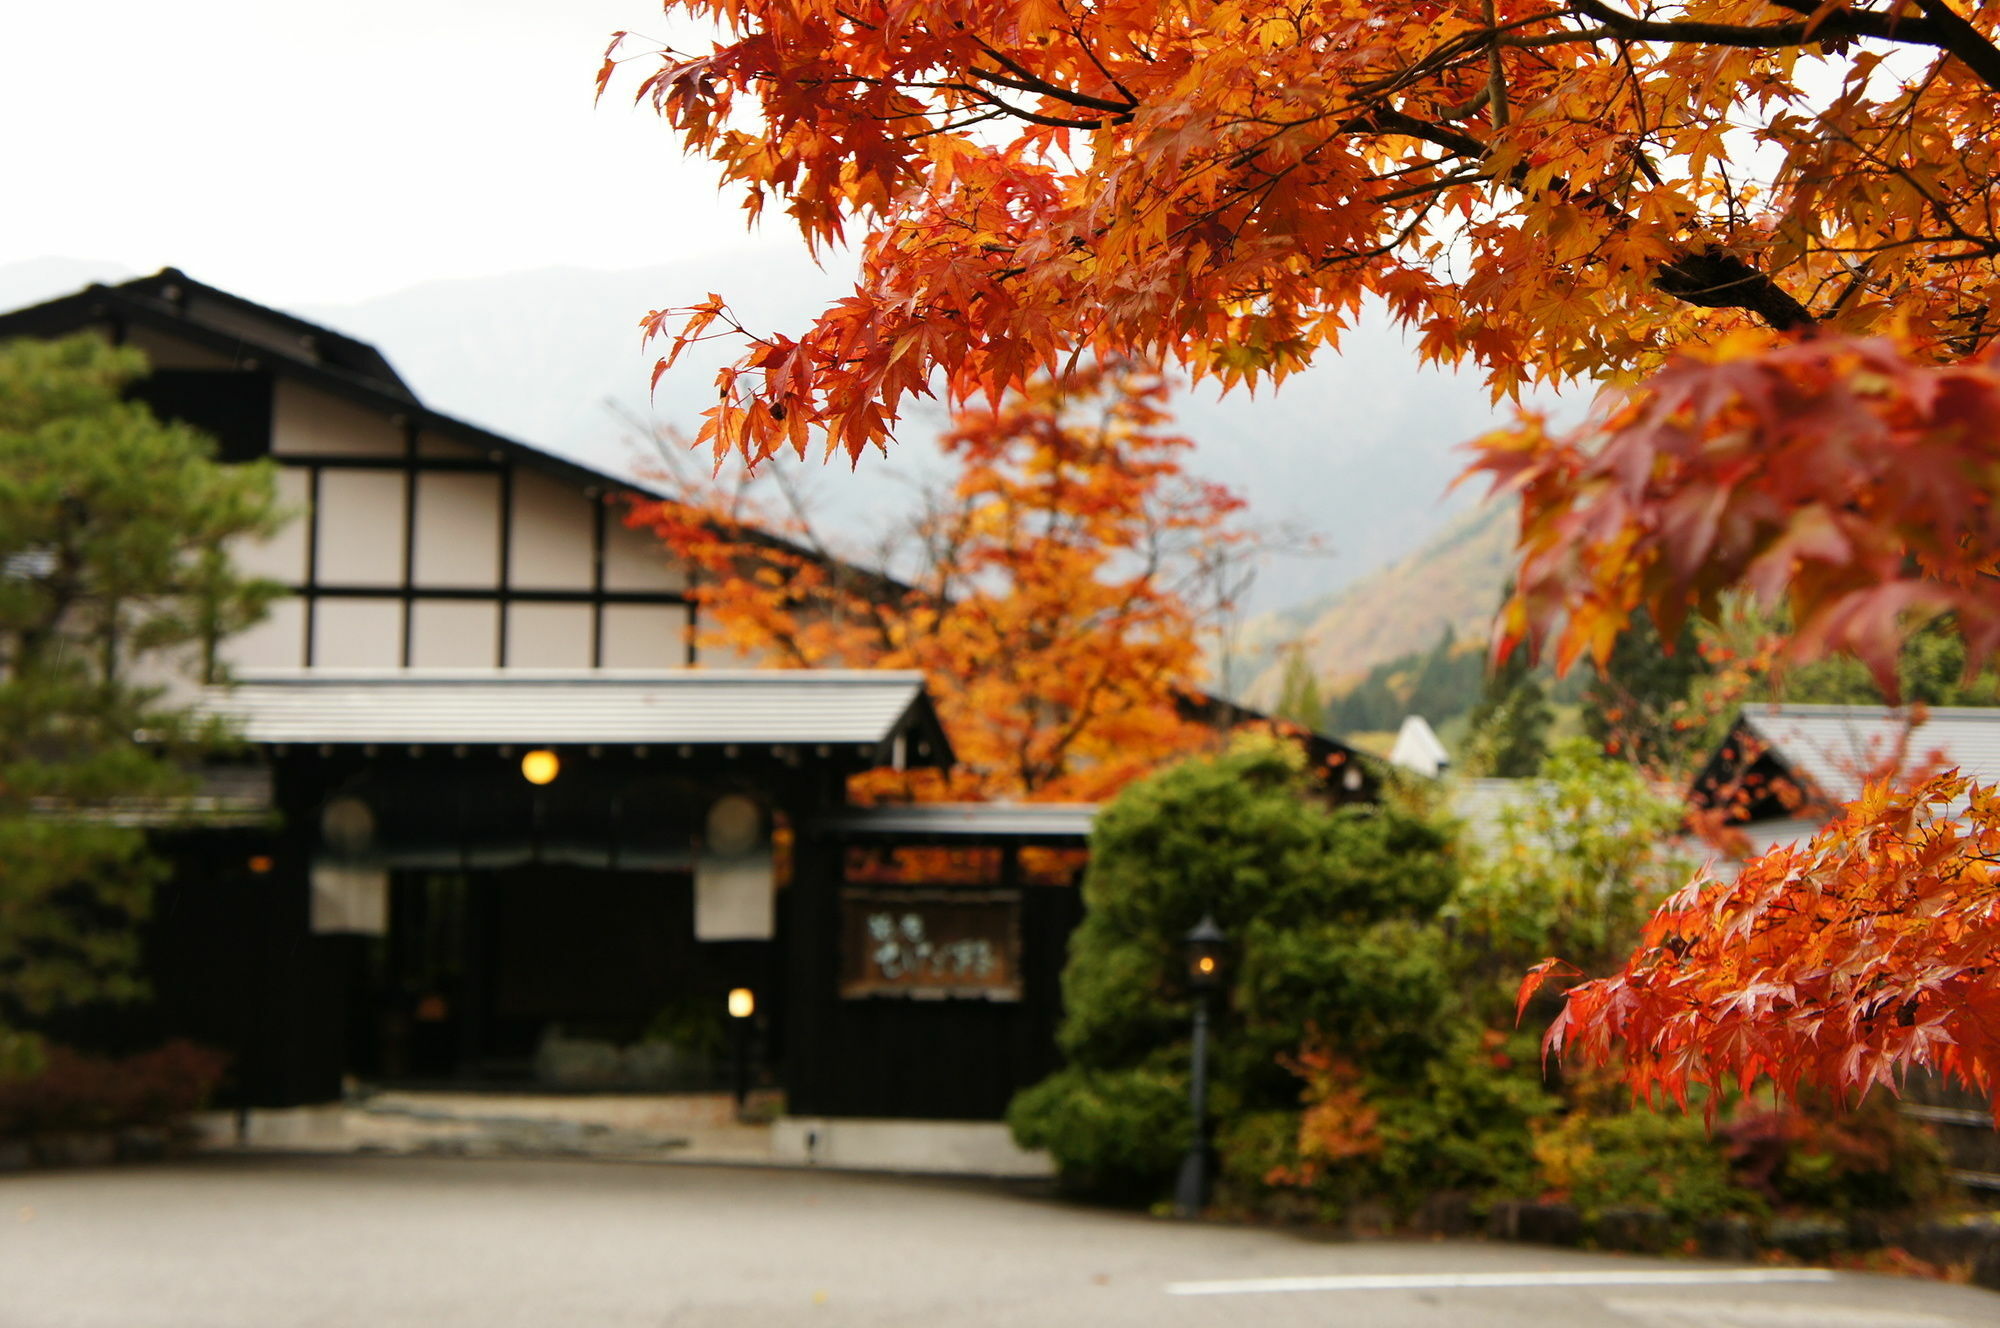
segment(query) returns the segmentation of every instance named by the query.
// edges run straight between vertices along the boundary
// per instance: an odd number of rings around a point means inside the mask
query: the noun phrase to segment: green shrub
[[[1533,1151],[1545,1187],[1573,1201],[1587,1222],[1595,1221],[1607,1208],[1636,1207],[1660,1210],[1684,1232],[1703,1219],[1762,1209],[1757,1197],[1734,1181],[1723,1141],[1709,1133],[1700,1115],[1642,1109],[1607,1115],[1577,1111],[1535,1132]]]
[[[1430,1192],[1450,1189],[1487,1197],[1526,1197],[1539,1190],[1532,1126],[1560,1107],[1559,1100],[1544,1086],[1536,1038],[1463,1025],[1443,1053],[1429,1060],[1416,1084],[1379,1095],[1384,1152],[1377,1164],[1380,1188],[1401,1210],[1410,1211]]]
[[[1218,756],[1190,761],[1127,788],[1097,819],[1084,883],[1085,917],[1071,939],[1059,1041],[1071,1067],[1018,1096],[1008,1118],[1023,1145],[1049,1148],[1072,1187],[1163,1193],[1189,1137],[1184,1105],[1167,1106],[1166,1084],[1184,1084],[1193,998],[1182,975],[1183,937],[1206,913],[1230,937],[1229,987],[1215,998],[1211,1119],[1231,1123],[1240,1113],[1297,1112],[1299,1085],[1281,1061],[1299,1053],[1311,1029],[1339,1030],[1338,1052],[1388,1074],[1415,1075],[1440,1046],[1437,1031],[1453,985],[1445,939],[1433,919],[1456,885],[1456,867],[1446,835],[1418,816],[1387,808],[1327,807],[1295,746],[1268,738],[1243,741]]]
[[[1008,1109],[1007,1124],[1022,1147],[1046,1149],[1055,1160],[1065,1186],[1075,1191],[1124,1201],[1143,1202],[1153,1197],[1174,1172],[1191,1141],[1186,1077],[1158,1068],[1139,1067],[1112,1072],[1069,1067],[1015,1096]]]

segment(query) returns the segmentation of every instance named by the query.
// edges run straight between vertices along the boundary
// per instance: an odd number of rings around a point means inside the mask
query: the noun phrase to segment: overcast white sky
[[[657,117],[630,104],[636,73],[595,106],[593,79],[612,31],[670,36],[656,0],[186,0],[49,0],[11,5],[0,38],[0,120],[9,130],[0,197],[0,267],[57,256],[142,274],[172,263],[209,284],[284,310],[341,309],[423,283],[569,266],[621,273],[736,250],[799,251],[799,237],[776,222],[758,238],[746,232],[737,198],[718,195],[710,165],[685,160]],[[1413,545],[1443,518],[1434,496],[1458,465],[1447,448],[1490,427],[1494,416],[1475,380],[1418,371],[1396,333],[1372,327],[1284,400],[1183,401],[1184,427],[1207,440],[1207,459],[1250,497],[1262,520],[1336,531],[1349,575]],[[489,305],[464,329],[365,328],[406,371],[439,348],[476,340],[478,373],[536,374],[536,402],[564,409],[559,387],[573,388],[593,429],[602,409],[590,351],[561,329]],[[560,448],[563,430],[498,413],[498,393],[475,373],[455,392],[423,386],[435,403]],[[621,345],[640,310],[705,288],[635,289],[607,324]],[[1320,589],[1326,563],[1313,559],[1264,583],[1276,599]],[[10,299],[44,298],[108,271],[62,269],[46,289],[20,280]],[[631,395],[642,393],[643,357],[631,350]],[[681,28],[676,44],[696,48],[705,35]]]
[[[93,0],[10,6],[0,50],[0,122],[8,126],[5,203],[0,209],[0,264],[55,255],[115,262],[141,272],[171,263],[212,284],[281,306],[349,302],[439,277],[488,275],[560,263],[618,270],[750,243],[733,202],[719,199],[707,165],[683,161],[660,121],[630,105],[631,86],[593,107],[593,78],[610,33],[621,28],[663,36],[661,11],[648,0],[355,0],[309,6],[282,0]]]

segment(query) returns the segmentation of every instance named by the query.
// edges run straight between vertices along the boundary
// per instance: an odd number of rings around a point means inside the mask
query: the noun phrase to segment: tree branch
[[[1967,58],[1957,45],[1964,38],[1940,23],[1934,11],[1943,10],[1981,45],[1987,45],[1974,29],[1939,0],[1916,0],[1928,17],[1918,20],[1875,11],[1842,9],[1796,23],[1768,25],[1738,25],[1689,20],[1650,20],[1637,17],[1597,0],[1568,0],[1572,9],[1597,21],[1626,39],[1753,48],[1779,48],[1842,39],[1866,38],[1939,47]],[[1818,8],[1808,0],[1773,0],[1787,9],[1811,13]],[[1985,46],[1999,60],[2000,51]]]

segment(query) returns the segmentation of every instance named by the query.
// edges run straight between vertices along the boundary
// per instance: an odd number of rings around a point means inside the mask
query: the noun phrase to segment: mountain
[[[1430,650],[1448,627],[1463,641],[1485,641],[1512,568],[1511,554],[1515,517],[1513,504],[1495,501],[1456,518],[1413,553],[1335,593],[1251,620],[1242,630],[1231,656],[1230,678],[1240,681],[1238,691],[1253,704],[1269,704],[1277,696],[1284,653],[1296,642],[1303,643],[1311,670],[1325,692],[1338,692],[1376,664]]]

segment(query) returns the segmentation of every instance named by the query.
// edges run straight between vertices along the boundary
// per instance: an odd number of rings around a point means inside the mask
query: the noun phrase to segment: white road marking
[[[1410,1290],[1638,1286],[1690,1286],[1825,1282],[1833,1280],[1836,1274],[1822,1269],[1778,1268],[1766,1269],[1697,1271],[1665,1270],[1552,1270],[1532,1272],[1496,1272],[1375,1274],[1258,1278],[1168,1283],[1166,1293],[1180,1296],[1339,1291]]]

